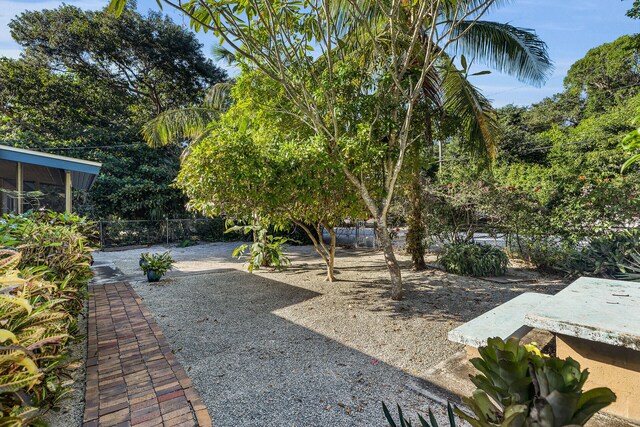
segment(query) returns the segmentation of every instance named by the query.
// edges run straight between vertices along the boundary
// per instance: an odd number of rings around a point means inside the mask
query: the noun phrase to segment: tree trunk
[[[330,237],[330,243],[328,260],[327,265],[327,281],[332,282],[336,281],[334,274],[335,253],[336,247],[336,235],[334,227],[326,227],[325,227],[329,233]]]
[[[419,146],[415,144],[410,151],[410,162],[411,172],[410,181],[408,187],[408,196],[411,206],[407,222],[408,230],[406,238],[407,250],[411,256],[413,269],[417,271],[424,270],[426,267],[424,256],[425,252],[424,239],[426,234],[423,216],[424,205],[422,194],[422,178],[421,174]]]
[[[322,224],[329,233],[330,237],[330,246],[328,249],[323,241],[322,231],[319,224],[315,225],[316,234],[302,222],[291,219],[295,224],[301,227],[310,238],[316,251],[321,257],[327,268],[327,274],[326,281],[331,282],[335,282],[336,280],[334,273],[336,242],[335,228]]]
[[[391,299],[400,301],[404,295],[402,287],[402,280],[400,268],[394,253],[392,242],[387,229],[385,219],[377,219],[377,229],[378,235],[383,251],[386,264],[390,275],[391,283]]]
[[[407,250],[411,256],[413,269],[417,271],[424,270],[426,267],[424,256],[425,252],[424,240],[426,236],[424,218],[424,204],[422,194],[422,174],[420,145],[417,141],[412,144],[408,150],[408,158],[410,174],[407,193],[411,206],[407,222],[408,230],[406,238]],[[433,139],[431,125],[431,117],[429,114],[426,119],[425,140],[425,146],[431,148],[433,144]]]

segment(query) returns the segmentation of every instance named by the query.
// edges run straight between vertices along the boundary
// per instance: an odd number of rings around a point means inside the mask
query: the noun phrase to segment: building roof
[[[73,186],[77,188],[86,189],[90,188],[102,165],[101,163],[47,153],[4,145],[0,144],[0,160],[19,162],[26,165],[31,164],[56,169],[68,171],[72,172],[72,178]]]

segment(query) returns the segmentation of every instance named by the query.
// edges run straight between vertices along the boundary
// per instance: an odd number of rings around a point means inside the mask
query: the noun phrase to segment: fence
[[[179,243],[187,240],[220,241],[241,240],[248,237],[236,232],[226,233],[225,220],[221,218],[199,218],[195,219],[132,220],[106,220],[98,221],[100,243],[102,247],[134,246],[145,245]],[[343,246],[378,248],[379,243],[373,222],[358,221],[356,222],[346,222],[336,227],[337,243]],[[300,243],[311,243],[302,230],[295,227],[290,231],[284,234]],[[328,233],[324,232],[324,237],[328,240]]]
[[[102,247],[109,247],[176,243],[189,240],[224,241],[239,239],[243,237],[236,233],[225,234],[225,220],[220,218],[200,218],[198,219],[174,219],[152,220],[118,220],[98,221],[100,241]]]

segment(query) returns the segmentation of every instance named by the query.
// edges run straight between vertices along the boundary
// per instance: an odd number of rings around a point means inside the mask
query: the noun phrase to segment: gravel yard
[[[393,405],[400,402],[408,413],[423,412],[430,406],[441,416],[445,410],[431,399],[448,397],[425,379],[425,371],[462,349],[447,340],[447,332],[458,325],[525,291],[556,293],[564,284],[554,281],[503,284],[449,275],[437,270],[410,272],[408,258],[401,257],[407,298],[400,302],[390,301],[388,277],[381,254],[366,250],[338,249],[336,265],[339,282],[325,283],[323,264],[311,247],[289,247],[292,266],[283,272],[261,271],[251,274],[246,272],[242,262],[231,258],[230,253],[237,243],[210,243],[187,248],[171,248],[177,267],[157,285],[145,282],[137,264],[140,251],[161,252],[163,247],[117,252],[95,253],[96,262],[115,266],[125,275],[148,306],[204,400],[217,426],[385,426],[380,401]]]

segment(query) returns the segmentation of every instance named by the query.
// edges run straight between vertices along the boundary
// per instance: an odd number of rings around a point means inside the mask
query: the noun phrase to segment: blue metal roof
[[[18,163],[19,161],[28,172],[28,167],[35,168],[40,167],[52,170],[65,171],[71,172],[72,180],[72,187],[82,189],[90,189],[99,172],[102,164],[85,160],[46,153],[30,150],[8,146],[0,144],[0,163],[5,162]],[[2,176],[2,172],[0,169],[0,176]]]
[[[94,175],[98,174],[102,165],[101,163],[94,162],[68,157],[8,146],[0,145],[0,158],[5,160],[37,165]]]

